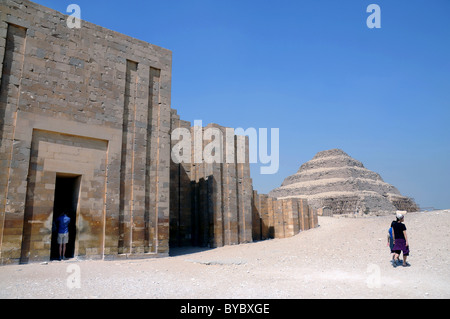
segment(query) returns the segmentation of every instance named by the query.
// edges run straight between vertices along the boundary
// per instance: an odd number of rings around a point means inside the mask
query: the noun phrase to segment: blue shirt
[[[58,221],[58,233],[65,234],[63,233],[68,233],[68,226],[70,222],[70,218],[64,214],[57,219]]]

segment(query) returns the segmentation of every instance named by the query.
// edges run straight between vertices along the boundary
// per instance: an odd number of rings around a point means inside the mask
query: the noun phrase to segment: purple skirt
[[[403,251],[403,255],[408,257],[409,253],[409,246],[406,245],[406,240],[404,239],[396,239],[394,244],[393,251],[397,253],[398,254],[400,254],[400,251]]]

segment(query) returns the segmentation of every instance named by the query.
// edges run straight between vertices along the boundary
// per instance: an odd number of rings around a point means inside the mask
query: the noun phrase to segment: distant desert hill
[[[268,195],[277,198],[306,198],[311,206],[324,215],[339,214],[366,215],[380,215],[389,214],[397,210],[418,211],[419,209],[413,199],[401,195],[397,188],[385,182],[378,173],[366,169],[362,163],[354,159],[340,149],[333,149],[317,153],[313,159],[303,164],[296,174],[287,177],[279,188],[272,190]]]

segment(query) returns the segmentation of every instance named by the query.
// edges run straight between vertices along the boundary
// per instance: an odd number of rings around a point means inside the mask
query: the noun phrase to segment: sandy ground
[[[0,298],[239,298],[450,298],[450,210],[406,214],[405,221],[408,231],[411,254],[408,260],[412,266],[394,268],[390,262],[391,256],[386,243],[387,230],[393,217],[387,216],[358,219],[348,218],[319,217],[320,227],[303,232],[292,238],[271,240],[235,246],[228,246],[211,250],[177,249],[173,257],[138,260],[104,261],[80,261],[72,260],[42,264],[16,265],[0,267]]]

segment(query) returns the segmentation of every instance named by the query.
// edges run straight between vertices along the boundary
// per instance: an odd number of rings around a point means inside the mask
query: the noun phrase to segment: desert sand
[[[392,267],[390,250],[386,245],[387,230],[394,216],[384,216],[361,218],[319,217],[319,227],[286,239],[277,239],[206,250],[190,248],[174,249],[172,257],[134,260],[92,261],[79,261],[75,259],[38,264],[0,266],[0,298],[188,298],[376,298],[450,298],[450,209],[437,211],[409,213],[404,217],[408,231],[411,254],[408,260],[410,267]]]

